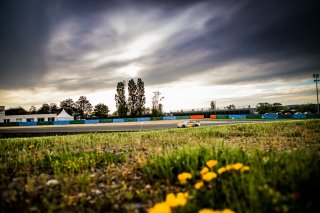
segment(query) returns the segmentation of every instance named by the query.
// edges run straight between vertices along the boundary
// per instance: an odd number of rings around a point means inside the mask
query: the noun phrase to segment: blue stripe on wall
[[[85,124],[98,124],[99,122],[99,120],[85,120]]]
[[[140,118],[137,118],[138,121],[150,121],[150,118],[148,117],[144,117]]]
[[[278,114],[265,114],[261,116],[263,117],[261,118],[268,119],[278,119],[279,118]]]
[[[306,114],[295,114],[294,113],[293,118],[298,119],[303,119],[307,117]]]
[[[63,120],[59,121],[54,121],[54,125],[66,125],[70,124],[69,120]]]
[[[113,119],[114,124],[115,123],[120,122],[124,122],[124,119],[122,118],[118,118],[120,119]]]
[[[19,122],[19,126],[33,126],[37,125],[37,122]]]
[[[246,119],[246,115],[229,115],[229,118],[232,119]]]
[[[174,116],[167,116],[162,118],[164,119],[162,120],[176,120],[176,117]]]

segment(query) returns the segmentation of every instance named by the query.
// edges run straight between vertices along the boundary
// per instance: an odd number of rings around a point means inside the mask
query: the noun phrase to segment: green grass
[[[319,209],[318,199],[311,193],[320,191],[320,151],[319,120],[250,124],[155,131],[142,132],[85,134],[79,135],[29,138],[0,139],[0,209],[5,212],[74,212],[132,212],[136,211],[143,212],[158,202],[164,201],[167,193],[189,192],[190,196],[186,206],[174,209],[175,212],[196,212],[202,208],[222,209],[229,208],[236,212],[310,212]],[[194,189],[193,184],[202,178],[199,173],[209,159],[218,160],[218,165],[212,170],[237,162],[250,166],[250,170],[245,172],[229,171],[220,175],[199,190]],[[180,184],[176,176],[183,172],[190,172],[194,177],[186,184]],[[51,180],[57,180],[56,184],[49,184]]]

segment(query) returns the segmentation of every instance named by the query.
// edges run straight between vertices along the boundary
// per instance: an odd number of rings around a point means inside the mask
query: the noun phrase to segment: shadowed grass
[[[241,149],[231,149],[221,143],[214,146],[202,146],[196,149],[192,148],[188,148],[153,158],[143,167],[145,177],[149,183],[153,183],[155,179],[164,184],[177,186],[176,190],[192,192],[193,197],[192,202],[183,209],[183,212],[195,212],[202,208],[208,208],[219,209],[230,208],[237,212],[275,212],[299,211],[308,212],[312,210],[317,204],[318,200],[312,197],[312,191],[320,189],[318,182],[316,180],[320,178],[320,157],[318,151],[314,151],[306,152],[302,151],[284,152],[265,152],[258,150],[248,152]],[[215,159],[219,162],[214,171],[217,172],[217,169],[233,163],[240,162],[251,167],[250,171],[242,173],[233,171],[224,173],[201,190],[197,191],[193,187],[197,180],[201,180],[200,170],[206,166],[205,162],[210,159]],[[181,172],[190,172],[194,178],[185,185],[180,185],[177,177]],[[304,200],[296,200],[297,196]]]

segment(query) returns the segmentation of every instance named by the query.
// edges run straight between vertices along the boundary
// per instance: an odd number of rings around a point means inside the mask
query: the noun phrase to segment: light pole
[[[316,87],[317,99],[317,104],[318,108],[317,106],[318,112],[318,114],[320,114],[319,111],[319,104],[318,89],[318,84],[317,84],[319,80],[318,77],[319,79],[319,74],[313,74],[313,78],[315,78],[314,82],[316,83]]]

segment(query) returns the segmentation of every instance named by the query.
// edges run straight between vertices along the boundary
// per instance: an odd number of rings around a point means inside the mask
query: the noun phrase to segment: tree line
[[[284,106],[280,103],[258,103],[256,107],[256,111],[260,114],[271,113],[289,113],[298,112],[305,113],[303,112],[312,113],[316,113],[317,111],[317,106],[318,105],[309,103],[309,104],[296,105],[288,106]]]
[[[122,81],[117,83],[115,98],[116,103],[117,111],[113,113],[113,116],[124,117],[132,117],[153,116],[158,116],[162,115],[163,111],[163,105],[160,103],[163,99],[160,92],[158,91],[153,92],[152,103],[152,108],[145,107],[146,100],[145,95],[145,91],[144,82],[138,77],[137,83],[132,79],[128,81],[128,99],[126,96],[126,82]],[[78,100],[74,102],[72,98],[68,98],[60,102],[59,106],[55,103],[45,103],[38,109],[34,106],[30,107],[29,111],[26,110],[21,106],[9,108],[9,109],[5,111],[6,115],[40,114],[59,114],[63,108],[68,114],[80,119],[95,118],[107,118],[110,112],[108,106],[102,103],[97,104],[93,107],[89,100],[88,100],[86,96],[80,96]]]
[[[86,97],[87,96],[80,96],[78,100],[75,102],[71,98],[61,101],[59,106],[55,103],[51,103],[49,104],[45,103],[38,109],[34,106],[30,107],[29,111],[26,110],[21,106],[9,108],[9,109],[4,111],[6,115],[13,115],[34,114],[56,114],[60,113],[63,108],[68,114],[76,117],[81,119],[90,118],[104,118],[108,116],[109,110],[108,106],[102,103],[97,104],[93,107],[92,105]]]

